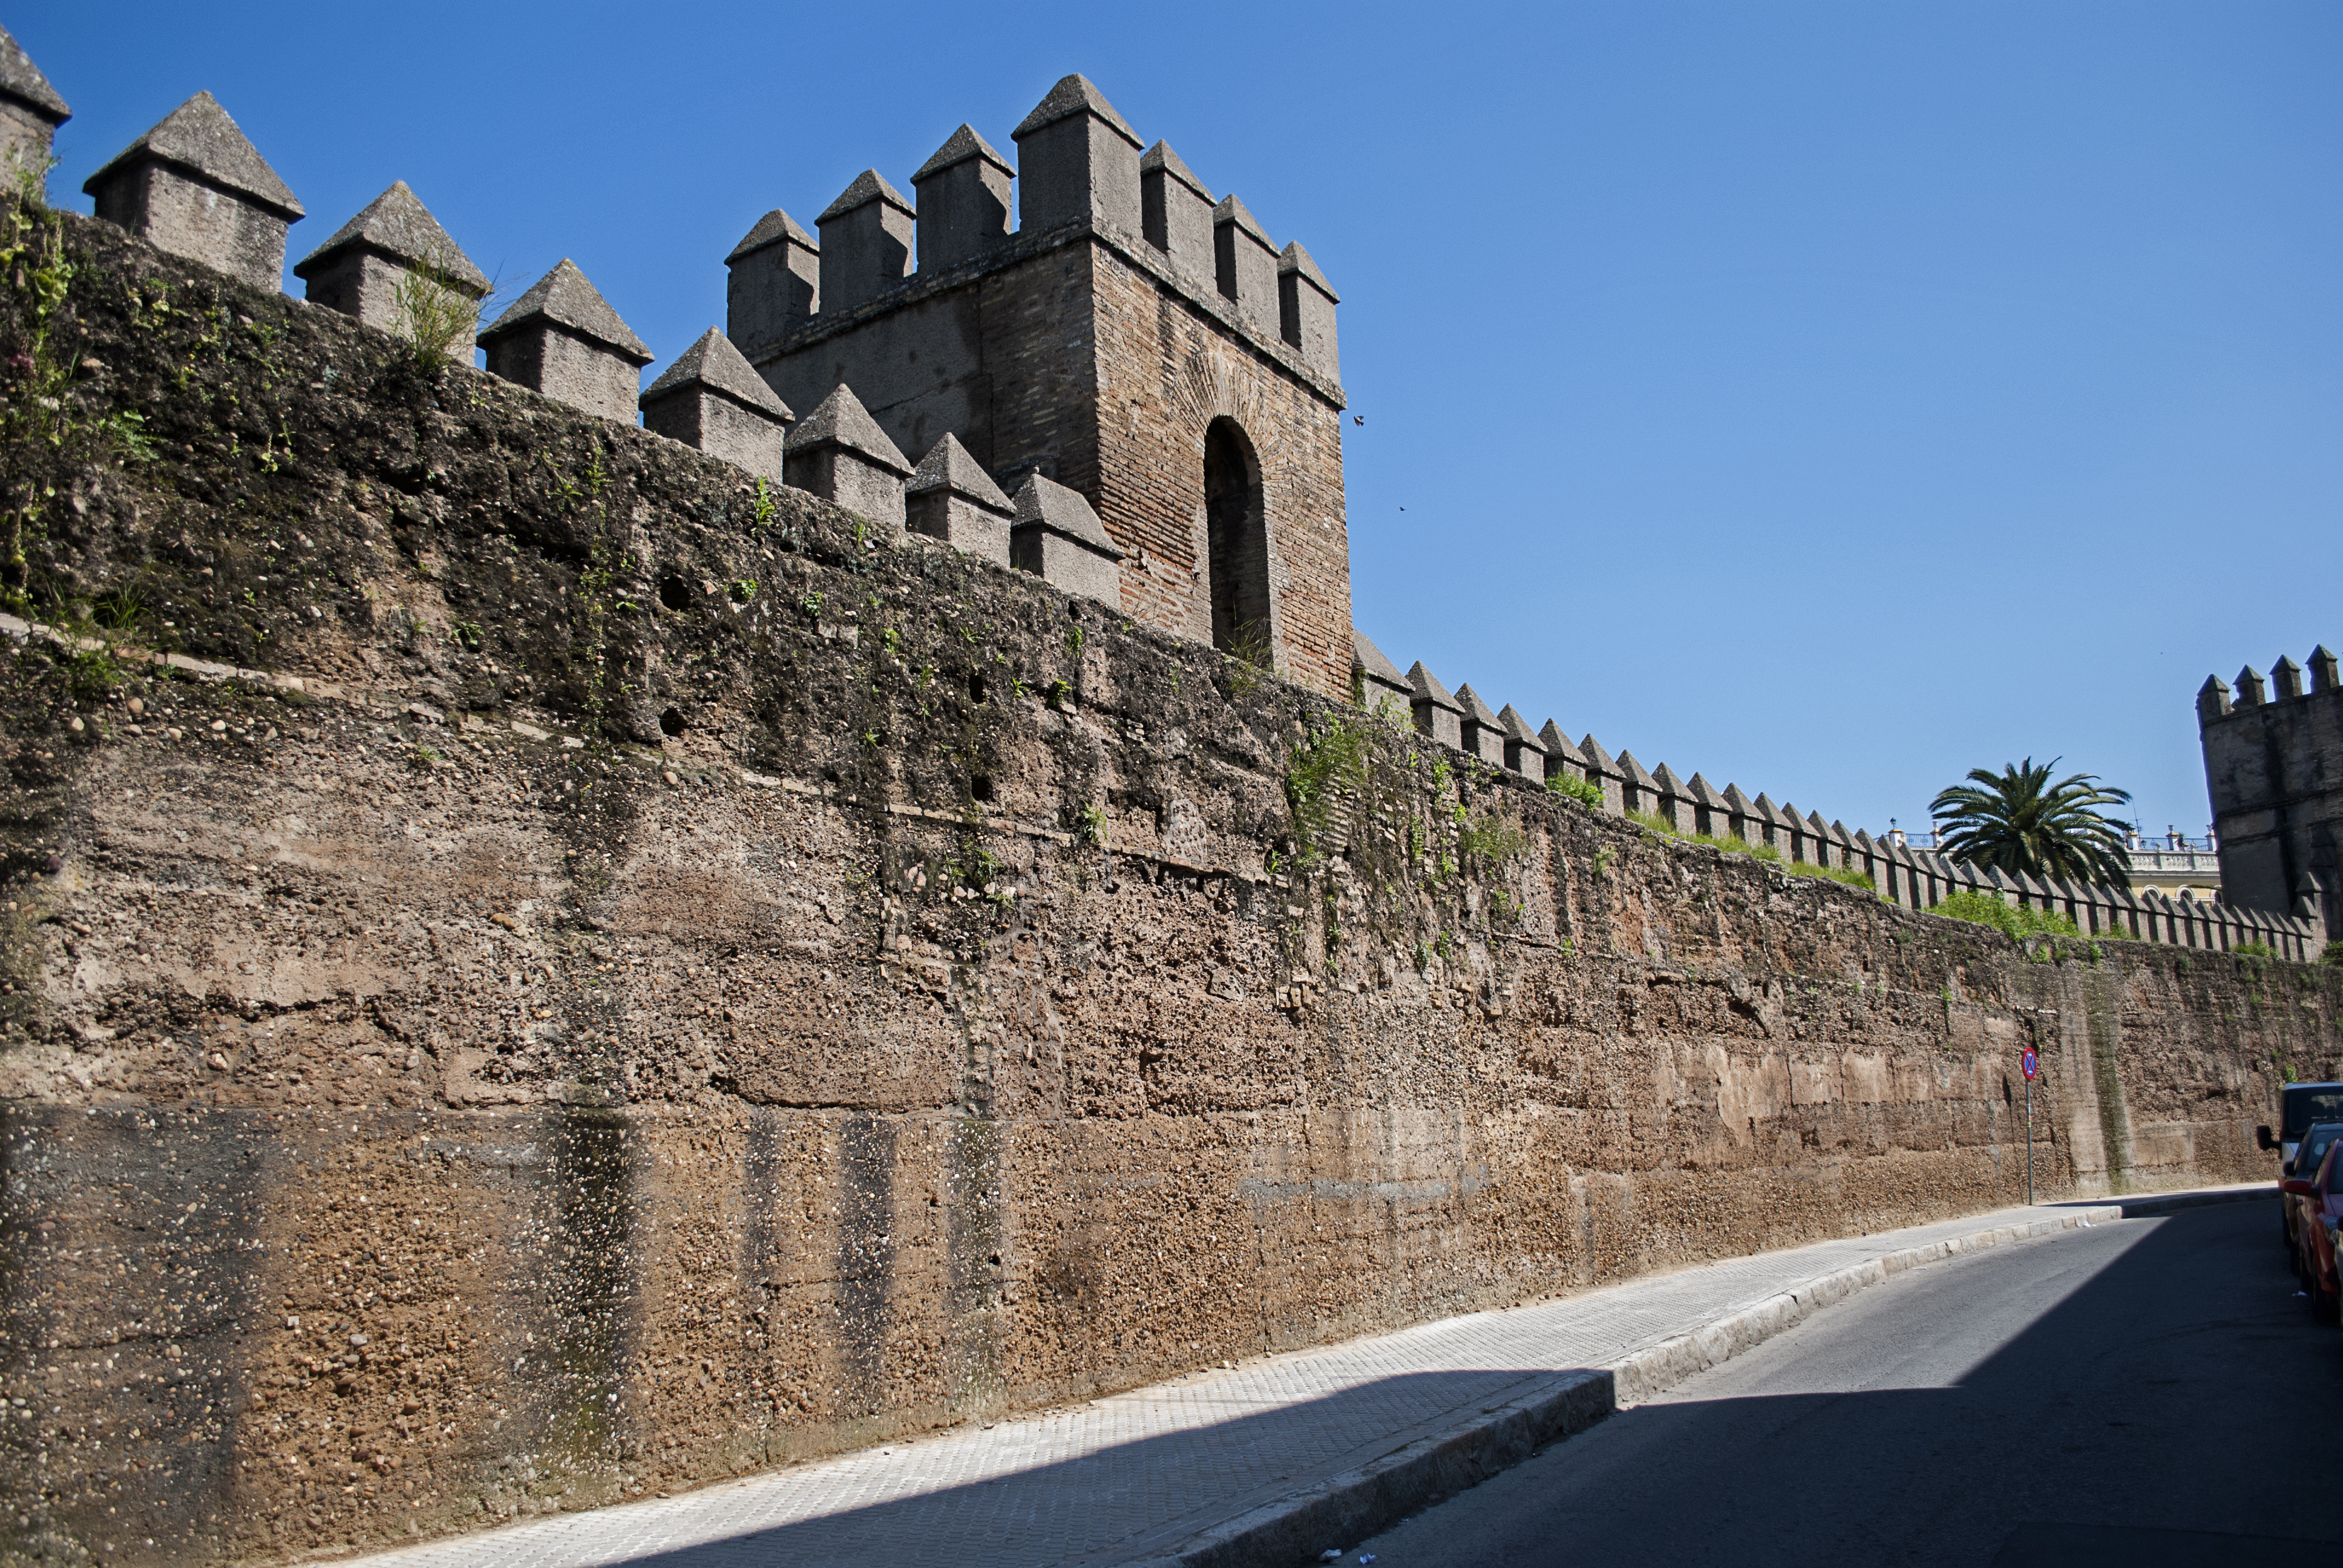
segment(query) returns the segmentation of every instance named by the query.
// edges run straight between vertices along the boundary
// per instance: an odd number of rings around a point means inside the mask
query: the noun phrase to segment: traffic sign
[[[2028,1046],[2021,1051],[2021,1066],[2024,1078],[2030,1082],[2038,1076],[2038,1060],[2035,1048]]]

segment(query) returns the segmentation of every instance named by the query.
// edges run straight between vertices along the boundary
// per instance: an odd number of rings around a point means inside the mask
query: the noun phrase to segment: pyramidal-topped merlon
[[[817,225],[825,224],[870,203],[885,203],[908,216],[914,212],[913,205],[874,168],[865,168],[817,218]]]
[[[1460,744],[1462,749],[1494,766],[1502,766],[1503,761],[1503,731],[1497,713],[1466,683],[1456,689],[1455,699],[1462,711],[1460,725]]]
[[[764,215],[742,238],[726,258],[728,265],[736,264],[774,245],[793,242],[807,249],[818,252],[818,242],[782,209],[775,208]]]
[[[906,487],[907,526],[911,531],[940,539],[1004,567],[1011,565],[1011,524],[1015,506],[955,437],[947,432],[921,459]]]
[[[982,256],[1009,241],[1014,171],[1006,159],[970,126],[963,123],[911,177],[918,197],[916,225],[918,273],[927,276]]]
[[[1333,379],[1339,379],[1339,359],[1335,313],[1340,299],[1307,251],[1297,241],[1289,243],[1281,254],[1277,268],[1280,336],[1312,365]]]
[[[1012,501],[1019,528],[1041,528],[1117,559],[1123,554],[1108,535],[1089,501],[1077,491],[1037,473],[1028,477]]]
[[[804,326],[819,310],[820,247],[815,238],[779,207],[763,215],[727,256],[727,334],[752,361],[767,352],[782,337]]]
[[[447,275],[448,282],[478,298],[490,292],[490,280],[469,260],[404,180],[395,182],[293,268],[297,276],[307,277],[347,251],[365,249],[397,263],[427,266]]]
[[[1061,78],[1013,131],[1011,138],[1021,141],[1037,132],[1070,117],[1083,116],[1101,120],[1115,130],[1136,150],[1141,145],[1140,137],[1087,76],[1076,72]]]
[[[1534,782],[1543,783],[1547,775],[1547,753],[1540,738],[1516,709],[1509,704],[1500,710],[1499,719],[1504,733],[1505,766]]]
[[[399,325],[398,292],[402,280],[416,268],[462,297],[478,302],[491,291],[490,280],[469,260],[403,180],[397,181],[292,268],[296,276],[305,281],[307,301],[356,317],[368,325],[389,331]],[[468,364],[470,345],[465,344],[465,359]]]
[[[1141,230],[1139,198],[1141,139],[1087,77],[1075,74],[1061,79],[1011,134],[1020,149],[1019,215],[1021,229],[1037,235],[1076,221],[1135,236]]]
[[[785,482],[785,437],[794,417],[723,334],[712,326],[663,372],[639,397],[645,428],[695,447],[776,482]]]
[[[511,305],[481,335],[481,345],[542,322],[555,326],[647,365],[653,356],[571,259],[565,257]]]
[[[833,389],[792,432],[789,445],[794,452],[825,446],[837,447],[871,459],[907,477],[911,470],[909,462],[849,387],[842,383]]]
[[[720,330],[711,326],[654,380],[644,395],[644,400],[698,385],[779,422],[794,423],[794,414],[768,387]]]
[[[866,169],[818,216],[820,236],[820,297],[823,312],[834,316],[849,312],[902,283],[910,272],[916,226],[914,206],[875,169]]]
[[[1216,286],[1255,331],[1280,337],[1278,251],[1266,232],[1235,195],[1226,195],[1212,211]]]
[[[1372,711],[1380,709],[1384,699],[1395,699],[1406,705],[1413,695],[1407,678],[1371,639],[1354,626],[1352,629],[1353,670],[1359,689],[1355,694],[1361,704]]]
[[[947,433],[916,466],[906,491],[911,494],[947,492],[960,495],[1008,517],[1015,509],[1008,497],[953,435]]]
[[[1467,682],[1456,689],[1455,699],[1468,720],[1495,729],[1500,721],[1494,712]]]
[[[490,373],[592,414],[631,424],[637,411],[640,368],[654,357],[570,259],[563,258],[478,337]]]
[[[789,435],[785,444],[787,483],[824,498],[899,530],[905,523],[904,483],[911,466],[848,386],[841,382]]]
[[[1539,739],[1550,760],[1557,760],[1576,770],[1577,776],[1584,778],[1587,771],[1587,760],[1584,755],[1560,729],[1557,722],[1549,719],[1539,731]]]
[[[1160,140],[1142,156],[1140,165],[1141,229],[1146,241],[1161,251],[1174,267],[1209,286],[1215,277],[1212,215],[1217,200],[1165,141]]]
[[[84,191],[94,197],[96,215],[162,249],[228,274],[256,288],[276,292],[281,285],[287,228],[305,216],[303,206],[215,98],[199,91],[85,181]]]
[[[947,140],[911,176],[915,186],[924,180],[970,159],[980,159],[1005,174],[1013,176],[1015,170],[1005,157],[969,124],[962,123]]]
[[[198,176],[219,189],[249,198],[290,222],[306,216],[302,205],[214,96],[206,91],[196,93],[130,145],[85,182],[85,192],[96,196],[103,185],[139,163],[161,162]]]
[[[1407,677],[1411,689],[1411,707],[1415,729],[1435,743],[1453,747],[1462,746],[1462,706],[1420,659],[1410,668]]]
[[[12,162],[29,169],[47,156],[55,129],[71,116],[70,108],[12,35],[0,27],[0,162]]]
[[[1089,501],[1081,493],[1034,472],[1012,497],[1011,561],[1016,568],[1035,573],[1067,592],[1113,606],[1120,605],[1120,576],[1116,567],[1124,553],[1113,543]]]
[[[1160,139],[1142,155],[1141,165],[1142,178],[1151,174],[1160,172],[1202,200],[1210,206],[1217,204],[1217,200],[1201,179],[1184,162],[1166,140]]]

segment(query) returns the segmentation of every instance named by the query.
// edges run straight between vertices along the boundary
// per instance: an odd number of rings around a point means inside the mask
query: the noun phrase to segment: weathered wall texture
[[[0,1102],[5,1105],[0,1543],[15,1561],[205,1562],[398,1540],[678,1486],[884,1436],[1147,1381],[1177,1368],[1567,1291],[1653,1269],[2016,1201],[2024,1190],[2017,1047],[2040,1046],[2038,1184],[2049,1195],[2268,1174],[2249,1139],[2281,1075],[2341,1066],[2329,971],[2120,943],[2023,953],[1994,934],[1654,836],[918,537],[881,545],[849,514],[468,371],[417,372],[388,338],[67,221],[80,267],[50,347],[76,366],[65,472],[21,443],[0,454],[11,508],[54,479],[58,502],[27,525],[14,590],[95,641],[10,640],[0,666]],[[147,457],[92,430],[122,407],[145,409]],[[30,340],[15,295],[0,360]],[[106,638],[181,655],[160,671]],[[216,679],[200,660],[277,672]]]

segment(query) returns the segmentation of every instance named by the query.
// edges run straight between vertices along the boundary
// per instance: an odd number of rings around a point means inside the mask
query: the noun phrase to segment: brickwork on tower
[[[1206,428],[1215,417],[1232,417],[1253,438],[1261,460],[1277,615],[1277,668],[1323,694],[1347,694],[1352,659],[1349,566],[1338,403],[1262,362],[1248,346],[1163,292],[1154,278],[1099,246],[1092,269],[1099,376],[1099,511],[1127,550],[1122,586],[1126,611],[1163,631],[1210,641],[1202,454]]]
[[[866,173],[826,212],[819,298],[853,301],[846,309],[813,307],[759,341],[746,317],[733,330],[773,389],[793,407],[810,407],[844,384],[915,460],[949,433],[1008,491],[1035,472],[1082,494],[1121,548],[1120,608],[1135,619],[1182,638],[1214,642],[1215,573],[1252,572],[1250,610],[1216,639],[1328,696],[1346,692],[1351,660],[1349,576],[1332,292],[1298,246],[1281,263],[1253,226],[1243,229],[1245,262],[1207,276],[1208,248],[1151,240],[1124,221],[1138,212],[1142,169],[1133,133],[1084,79],[1062,80],[1022,127],[1021,227],[955,228],[952,247],[901,275],[895,250],[878,256],[855,224],[891,207],[884,178]],[[1217,418],[1233,422],[1258,465],[1258,509],[1240,523],[1266,536],[1247,552],[1213,554],[1207,506],[1207,430]],[[914,179],[925,203],[958,202],[997,216],[1007,164],[964,126]],[[748,266],[778,268],[783,252],[743,243]],[[736,268],[736,296],[764,297]],[[775,213],[751,234],[794,227]]]

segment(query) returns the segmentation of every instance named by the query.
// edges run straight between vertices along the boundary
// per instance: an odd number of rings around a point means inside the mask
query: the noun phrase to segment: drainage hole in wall
[[[989,776],[978,775],[970,780],[970,793],[973,799],[981,802],[990,802],[993,799],[993,787]]]
[[[686,722],[679,709],[670,707],[660,715],[659,727],[662,733],[671,739],[680,737],[686,729]]]
[[[680,577],[670,575],[661,580],[659,589],[659,601],[667,608],[673,611],[683,611],[690,607],[692,598],[689,587]]]
[[[983,703],[987,699],[987,684],[982,674],[970,675],[969,686],[971,700],[976,703]]]

